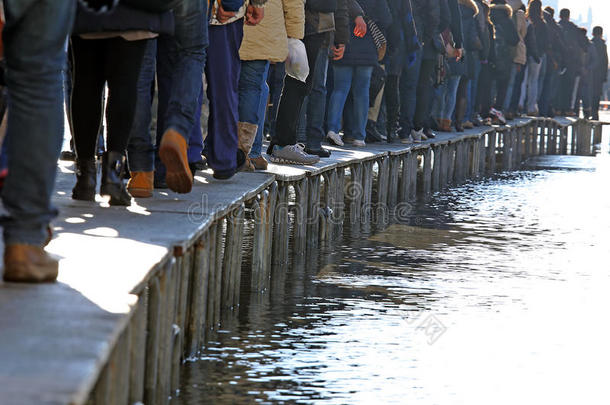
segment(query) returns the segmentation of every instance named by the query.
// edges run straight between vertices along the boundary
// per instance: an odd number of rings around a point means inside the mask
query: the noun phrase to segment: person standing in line
[[[51,195],[54,189],[57,165],[64,134],[63,93],[63,75],[66,68],[66,42],[72,26],[76,7],[75,0],[3,0],[6,23],[3,31],[4,49],[6,64],[6,83],[9,95],[7,132],[8,148],[8,172],[1,195],[3,204],[8,214],[1,219],[5,247],[3,279],[9,282],[51,282],[56,280],[58,273],[58,261],[45,252],[44,247],[50,240],[50,222],[58,213],[51,203]]]
[[[244,37],[239,53],[241,61],[241,69],[239,83],[239,121],[238,126],[239,146],[247,156],[244,170],[250,171],[267,169],[268,162],[262,155],[262,149],[265,114],[269,92],[268,80],[270,63],[283,63],[288,55],[288,38],[302,39],[304,35],[304,0],[269,0],[265,7],[265,18],[261,23],[255,26],[245,25],[244,30]]]
[[[608,55],[606,42],[603,38],[603,28],[599,26],[593,27],[593,37],[592,42],[597,52],[598,58],[598,66],[593,77],[591,79],[591,95],[592,99],[591,108],[592,108],[591,115],[591,120],[599,120],[599,109],[600,101],[604,87],[608,77]]]
[[[543,17],[542,4],[540,0],[530,0],[527,9],[526,15],[534,30],[536,38],[536,51],[537,59],[535,55],[528,55],[527,70],[528,68],[527,92],[526,111],[529,116],[539,116],[538,98],[539,92],[539,78],[545,74],[542,70],[546,67],[546,51],[548,47],[548,37],[546,24]]]

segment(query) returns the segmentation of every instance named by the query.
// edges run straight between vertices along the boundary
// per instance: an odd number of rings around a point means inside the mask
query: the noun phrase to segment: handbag
[[[368,31],[370,33],[377,50],[378,54],[378,61],[381,61],[385,56],[387,49],[387,41],[384,35],[381,30],[374,21],[370,18],[365,16],[364,18],[367,25]]]

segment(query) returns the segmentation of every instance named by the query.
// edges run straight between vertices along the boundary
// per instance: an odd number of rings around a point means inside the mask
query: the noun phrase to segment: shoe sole
[[[140,198],[150,198],[153,196],[153,192],[151,189],[139,188],[127,188],[128,192],[133,196],[131,197]]]
[[[302,165],[310,165],[315,164],[319,162],[319,159],[315,162],[300,162],[293,160],[271,156],[269,160],[273,163],[280,164]]]
[[[327,137],[328,142],[333,145],[338,146],[343,146],[346,144],[342,141],[338,142],[329,137]]]
[[[175,138],[180,136],[178,133],[170,132],[164,135],[160,146],[159,153],[161,160],[167,169],[165,180],[168,188],[177,193],[188,193],[192,190],[193,180],[186,156],[181,150],[179,141]]]

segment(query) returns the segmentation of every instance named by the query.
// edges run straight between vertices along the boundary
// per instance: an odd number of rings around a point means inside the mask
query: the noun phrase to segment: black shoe
[[[382,134],[376,127],[376,123],[370,120],[368,120],[366,128],[366,135],[365,142],[368,143],[382,142],[387,140],[387,137]]]
[[[400,132],[401,134],[402,129],[396,125],[393,126],[389,125],[387,131],[387,141],[388,143],[392,143],[400,137]]]
[[[201,161],[193,162],[189,162],[189,167],[193,177],[194,177],[197,171],[203,171],[207,169],[207,161],[203,157]]]
[[[168,186],[165,180],[165,178],[163,178],[155,176],[154,181],[154,188],[157,189],[168,189]]]
[[[129,206],[131,203],[131,196],[127,191],[124,182],[123,183],[125,167],[125,156],[118,152],[105,152],[102,159],[102,176],[100,192],[101,196],[110,196],[109,205]]]
[[[238,148],[236,157],[237,161],[237,165],[236,169],[222,170],[215,170],[213,173],[213,177],[218,180],[227,180],[231,178],[238,172],[242,170],[245,166],[247,162],[246,156],[244,152]]]
[[[80,160],[76,161],[76,173],[77,181],[72,191],[72,198],[76,200],[91,201],[95,201],[96,185],[97,178],[96,161],[94,157],[90,159]]]
[[[436,138],[436,134],[429,128],[425,128],[424,131],[424,133],[428,139],[431,139]]]
[[[331,156],[331,151],[328,150],[321,147],[320,149],[312,150],[314,149],[305,148],[305,153],[318,156],[321,158],[327,158]]]

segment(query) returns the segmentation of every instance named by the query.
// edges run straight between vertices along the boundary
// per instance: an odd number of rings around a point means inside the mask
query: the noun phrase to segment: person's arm
[[[604,42],[603,44],[603,48],[602,65],[602,72],[604,79],[604,84],[607,80],[608,74],[608,67],[609,63],[608,56],[607,46]]]
[[[337,0],[337,6],[336,10],[334,14],[335,20],[335,45],[341,45],[345,46],[349,42],[350,34],[350,20],[348,12],[348,0]]]
[[[304,10],[305,4],[304,0],[282,0],[285,26],[288,38],[303,39],[304,35],[305,12]]]

